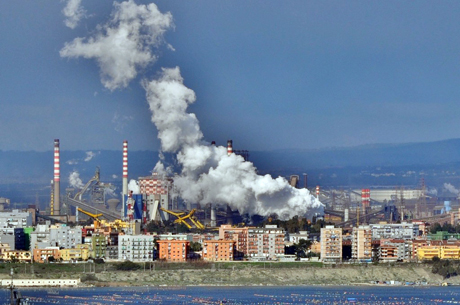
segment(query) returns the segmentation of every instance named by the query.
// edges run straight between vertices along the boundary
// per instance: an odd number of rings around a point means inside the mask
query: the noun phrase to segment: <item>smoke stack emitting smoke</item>
[[[262,176],[256,175],[256,169],[252,163],[244,161],[243,157],[229,152],[230,147],[215,146],[205,142],[195,114],[187,112],[187,106],[196,100],[195,92],[185,86],[179,68],[162,68],[161,75],[152,81],[142,80],[152,115],[151,119],[158,131],[162,152],[174,153],[182,171],[174,176],[174,184],[179,196],[186,201],[200,203],[228,204],[233,209],[238,209],[240,213],[258,214],[264,216],[276,213],[282,220],[298,215],[312,214],[322,209],[322,204],[305,189],[297,189],[290,186],[287,180],[281,177],[274,179],[269,175]],[[161,14],[155,4],[137,6],[132,0],[120,4],[114,3],[115,9],[110,22],[99,28],[99,32],[85,42],[80,37],[69,43],[61,50],[61,57],[77,57],[96,58],[101,69],[102,81],[107,88],[113,90],[119,87],[125,87],[132,78],[138,74],[135,70],[138,66],[142,67],[156,59],[150,52],[149,46],[161,41],[165,30],[173,25],[171,13]],[[161,174],[167,174],[163,162],[159,161],[154,169]],[[121,31],[124,44],[113,44],[112,41],[119,36]],[[129,67],[129,69],[113,69],[113,62],[117,62],[119,67]],[[137,60],[137,55],[147,55],[148,60]],[[150,37],[140,34],[140,29],[148,30]],[[132,48],[131,57],[124,56],[127,48]],[[106,56],[113,58],[107,61]]]

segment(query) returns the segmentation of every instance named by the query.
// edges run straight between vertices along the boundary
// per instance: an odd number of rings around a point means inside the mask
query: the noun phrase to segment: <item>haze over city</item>
[[[281,2],[211,1],[156,1],[159,11],[172,14],[172,24],[165,30],[163,43],[154,47],[157,60],[142,68],[136,76],[121,87],[108,89],[101,83],[100,70],[94,59],[71,59],[59,55],[65,45],[77,37],[88,37],[95,33],[96,25],[109,23],[114,4],[110,2],[81,1],[81,14],[75,19],[63,11],[67,2],[47,2],[9,1],[0,3],[0,34],[3,46],[0,51],[1,79],[0,86],[2,110],[0,114],[0,150],[50,150],[52,139],[60,138],[66,150],[119,149],[122,139],[129,139],[132,150],[159,150],[157,131],[152,123],[141,80],[154,77],[161,69],[179,67],[186,86],[196,93],[196,102],[189,107],[195,113],[206,141],[216,140],[222,146],[230,137],[241,149],[266,150],[289,148],[308,149],[376,143],[396,143],[433,141],[459,137],[456,118],[459,70],[458,52],[459,44],[457,15],[460,5],[453,1],[384,2],[294,1]],[[136,1],[147,5],[150,1]]]

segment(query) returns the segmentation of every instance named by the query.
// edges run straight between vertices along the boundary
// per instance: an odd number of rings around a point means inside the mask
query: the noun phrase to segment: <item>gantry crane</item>
[[[181,224],[180,223],[184,224],[187,228],[192,229],[192,227],[186,220],[186,219],[190,219],[190,221],[194,224],[196,228],[203,230],[206,227],[193,215],[196,211],[196,209],[194,209],[187,214],[186,212],[175,212],[162,208],[159,209],[161,210],[176,217],[177,219],[173,222]]]

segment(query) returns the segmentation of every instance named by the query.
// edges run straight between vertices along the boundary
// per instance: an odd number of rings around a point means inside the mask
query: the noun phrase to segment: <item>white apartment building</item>
[[[69,227],[65,225],[61,225],[57,226],[50,226],[50,241],[52,245],[57,247],[69,249],[71,248],[75,248],[76,245],[82,243],[82,227],[80,226],[73,227]]]
[[[52,247],[50,235],[50,228],[48,224],[44,225],[37,225],[35,231],[30,233],[30,251],[33,251],[33,249],[38,249],[36,248],[43,249],[48,247]]]
[[[360,226],[358,227],[354,227],[352,233],[352,259],[357,260],[363,260],[367,261],[372,259],[372,230],[370,226]]]
[[[323,228],[321,228],[321,259],[323,263],[338,263],[342,261],[342,228],[336,228],[330,225]]]
[[[0,228],[22,228],[29,227],[33,225],[32,217],[31,213],[27,212],[23,212],[18,210],[13,210],[10,212],[0,212]]]
[[[299,231],[299,233],[287,233],[287,238],[289,243],[294,243],[294,244],[298,243],[301,239],[304,239],[306,242],[309,238],[309,236],[308,231]]]
[[[118,242],[118,260],[129,260],[135,262],[140,262],[153,261],[154,259],[155,248],[154,237],[151,235],[120,235]]]
[[[247,239],[248,247],[248,258],[253,259],[275,259],[280,256],[284,256],[284,247],[285,233],[284,229],[278,228],[277,225],[266,225],[265,228],[248,228],[248,235]]]
[[[372,239],[398,239],[411,240],[418,236],[419,232],[419,224],[409,223],[404,222],[399,224],[371,224],[372,232]]]

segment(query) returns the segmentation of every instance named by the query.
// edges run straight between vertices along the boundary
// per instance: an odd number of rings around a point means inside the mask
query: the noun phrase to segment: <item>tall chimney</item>
[[[126,217],[125,212],[126,202],[125,198],[128,194],[128,141],[124,139],[123,146],[123,164],[122,168],[123,170],[122,187],[122,210],[121,208],[122,218]]]
[[[216,219],[216,206],[213,204],[211,204],[211,221],[210,223],[211,227],[216,227],[217,224]]]
[[[54,142],[54,190],[53,211],[49,211],[54,215],[60,215],[60,148],[59,139],[55,139]]]
[[[233,152],[232,141],[232,140],[228,140],[227,143],[227,153],[229,157]]]

